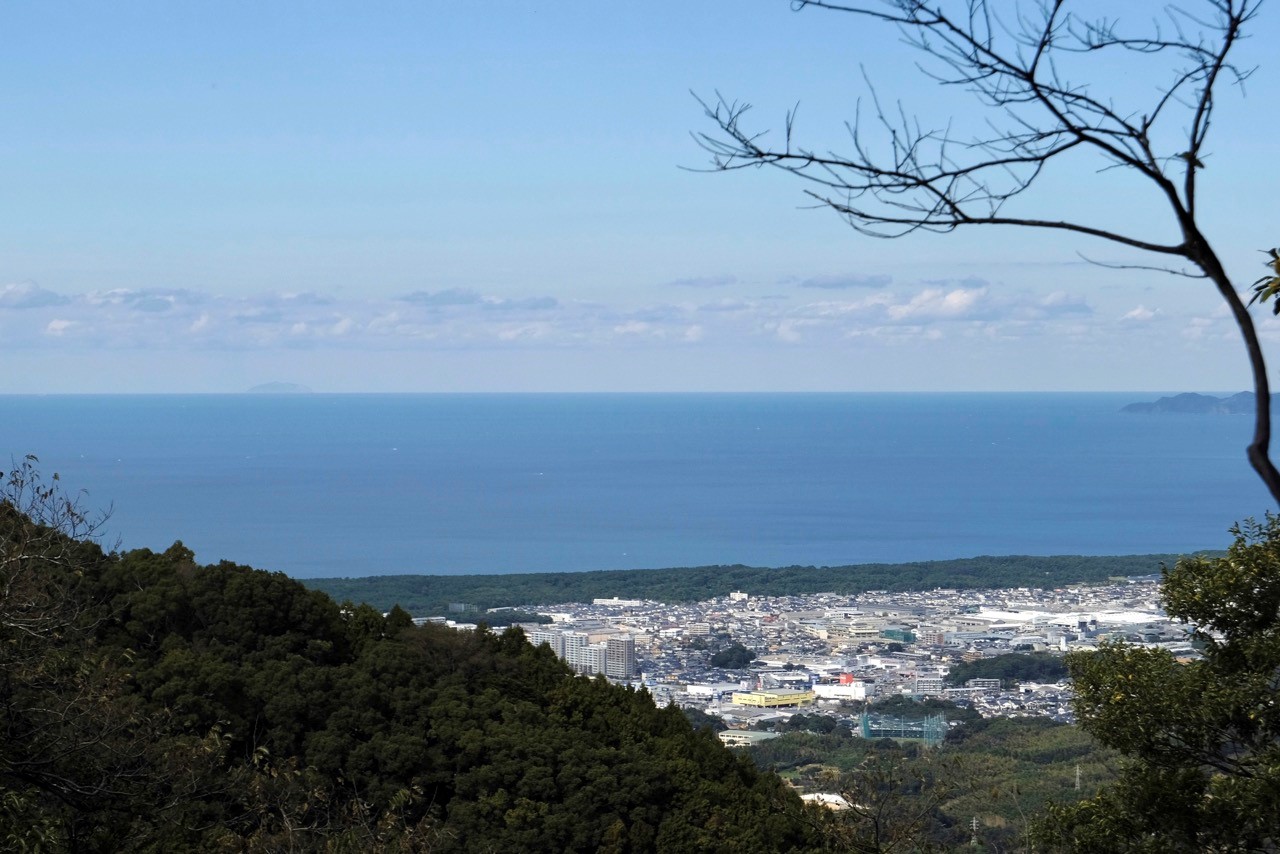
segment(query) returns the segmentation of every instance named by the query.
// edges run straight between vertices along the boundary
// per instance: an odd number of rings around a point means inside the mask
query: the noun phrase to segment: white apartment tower
[[[586,632],[573,631],[564,633],[563,640],[564,645],[563,658],[568,665],[578,672],[590,675],[598,670],[598,654],[592,647],[589,636]]]

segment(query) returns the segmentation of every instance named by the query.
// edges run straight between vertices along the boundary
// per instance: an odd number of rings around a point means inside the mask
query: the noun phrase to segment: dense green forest
[[[850,566],[763,568],[738,565],[664,569],[494,575],[425,576],[415,575],[304,579],[304,584],[337,598],[367,603],[384,610],[398,604],[417,615],[445,614],[449,603],[468,603],[483,608],[577,602],[610,597],[649,599],[665,602],[697,601],[725,595],[736,590],[756,595],[778,596],[826,592],[852,594],[875,590],[897,591],[960,588],[1046,587],[1065,584],[1106,582],[1109,578],[1155,574],[1178,559],[1176,554],[1120,556],[1006,556],[896,564],[867,564]]]
[[[1063,657],[1044,652],[1010,653],[968,662],[962,662],[952,665],[946,677],[947,684],[961,687],[967,680],[977,678],[999,678],[1005,687],[1012,687],[1015,683],[1026,682],[1050,683],[1060,681],[1069,675]]]
[[[678,708],[657,708],[646,693],[574,676],[547,648],[530,646],[518,630],[459,632],[436,626],[415,628],[404,611],[341,604],[284,576],[225,563],[201,567],[179,542],[165,552],[106,553],[92,543],[59,532],[85,533],[85,519],[27,472],[16,490],[43,525],[0,501],[0,849],[36,851],[712,851],[802,851],[821,847],[821,823],[778,778],[725,749],[708,730],[695,730]]]

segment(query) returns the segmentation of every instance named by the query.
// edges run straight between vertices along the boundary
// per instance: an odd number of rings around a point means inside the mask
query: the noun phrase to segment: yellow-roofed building
[[[733,693],[731,703],[738,705],[771,708],[792,707],[810,705],[815,702],[816,694],[811,690],[770,689]]]

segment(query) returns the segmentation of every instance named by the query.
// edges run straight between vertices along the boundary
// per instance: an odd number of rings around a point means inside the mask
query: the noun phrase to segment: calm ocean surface
[[[59,471],[67,488],[87,490],[90,507],[114,506],[109,536],[125,546],[161,549],[180,538],[205,562],[227,559],[300,577],[405,573],[499,573],[743,563],[757,565],[826,564],[956,558],[982,554],[1143,553],[1225,547],[1231,522],[1271,507],[1242,454],[1252,424],[1246,416],[1123,415],[1118,409],[1149,394],[658,394],[592,395],[0,396],[0,453],[39,455],[44,472]]]

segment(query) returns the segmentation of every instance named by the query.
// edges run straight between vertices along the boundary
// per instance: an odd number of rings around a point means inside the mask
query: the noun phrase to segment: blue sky
[[[961,390],[1241,389],[1248,385],[1242,346],[1206,282],[1086,265],[1079,255],[1123,262],[1135,256],[1080,237],[1012,230],[973,230],[887,241],[858,236],[831,213],[808,209],[799,182],[769,171],[700,174],[707,159],[689,133],[710,129],[690,91],[751,101],[759,127],[778,129],[786,109],[800,102],[799,134],[815,148],[839,148],[867,73],[883,96],[936,121],[973,116],[964,95],[929,84],[892,30],[819,9],[793,13],[785,0],[605,3],[563,2],[7,4],[0,12],[0,343],[6,366],[0,393],[234,391],[270,381],[299,382],[320,391]],[[1238,58],[1258,68],[1243,94],[1224,88],[1204,170],[1203,224],[1242,287],[1262,272],[1259,250],[1276,244],[1275,105],[1280,62],[1267,62],[1279,35],[1274,8],[1264,8]],[[1170,236],[1168,214],[1121,175],[1084,164],[1047,175],[1027,209]],[[1088,69],[1124,102],[1146,103],[1150,80],[1101,66]],[[1269,315],[1262,322],[1271,348],[1280,333]]]

